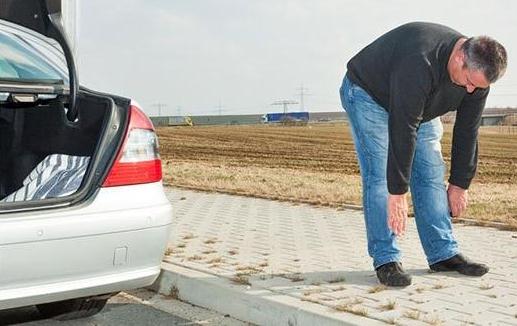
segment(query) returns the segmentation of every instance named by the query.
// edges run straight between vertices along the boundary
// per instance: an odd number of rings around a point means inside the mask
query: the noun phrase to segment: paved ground
[[[414,221],[410,221],[406,237],[399,242],[404,254],[403,265],[413,276],[413,285],[404,289],[395,289],[379,286],[367,254],[362,211],[340,210],[285,203],[253,198],[188,191],[170,188],[167,193],[174,206],[174,227],[164,269],[181,274],[181,284],[173,284],[168,290],[182,298],[201,301],[193,304],[208,305],[225,313],[240,314],[237,318],[258,323],[276,323],[274,318],[248,310],[232,308],[231,298],[238,297],[244,307],[256,304],[255,308],[273,301],[275,308],[294,307],[293,319],[286,319],[286,325],[302,325],[308,316],[314,316],[329,323],[376,324],[383,323],[409,325],[442,324],[517,325],[517,233],[493,229],[455,224],[455,230],[462,252],[469,257],[485,262],[491,266],[491,272],[481,278],[464,277],[454,273],[430,273],[419,242]],[[217,291],[233,291],[231,296],[203,300]],[[194,288],[206,280],[206,288]],[[303,318],[295,317],[304,312]]]
[[[211,311],[187,304],[144,289],[120,293],[120,294],[110,299],[104,309],[98,314],[89,318],[67,321],[58,321],[50,319],[45,320],[40,317],[34,306],[18,309],[0,311],[0,325],[48,326],[56,325],[63,326],[141,326],[150,325],[154,326],[191,325],[210,325],[243,326],[247,324]]]

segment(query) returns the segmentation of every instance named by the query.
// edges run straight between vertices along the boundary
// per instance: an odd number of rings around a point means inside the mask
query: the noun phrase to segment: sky
[[[137,101],[148,115],[199,115],[263,113],[282,111],[281,107],[271,105],[274,101],[287,99],[300,102],[300,88],[304,87],[304,110],[309,111],[341,111],[338,91],[348,60],[377,37],[397,26],[412,21],[428,21],[447,25],[468,36],[489,35],[503,44],[508,52],[509,63],[506,75],[492,87],[486,107],[517,107],[517,63],[513,60],[517,51],[517,24],[515,20],[517,1],[509,0],[484,1],[474,0],[467,1],[445,0],[426,1],[404,0],[354,0],[130,0],[79,0],[77,42],[79,77],[82,84],[90,88],[129,97]],[[289,111],[300,111],[300,103],[289,106]]]

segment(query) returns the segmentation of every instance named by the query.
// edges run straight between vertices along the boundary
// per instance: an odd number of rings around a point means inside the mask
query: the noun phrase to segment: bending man
[[[456,271],[465,275],[480,276],[489,271],[486,265],[473,262],[460,254],[452,230],[451,216],[460,216],[467,206],[467,191],[476,171],[478,146],[477,134],[490,85],[503,75],[507,64],[507,55],[503,46],[489,37],[467,37],[448,27],[430,23],[408,23],[388,32],[363,49],[348,62],[346,74],[340,92],[343,106],[348,114],[361,171],[363,187],[363,203],[368,243],[368,251],[380,282],[390,286],[408,286],[412,278],[402,268],[396,237],[405,232],[408,211],[407,192],[411,191],[418,233],[431,271]],[[445,183],[445,167],[441,152],[442,125],[439,117],[450,111],[456,111],[456,120],[454,125],[449,183],[447,189]]]

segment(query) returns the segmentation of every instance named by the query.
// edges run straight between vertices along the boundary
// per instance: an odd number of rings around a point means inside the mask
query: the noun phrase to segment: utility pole
[[[181,116],[182,115],[182,111],[181,106],[177,106],[176,108],[177,114],[177,116]]]
[[[160,116],[161,118],[162,112],[162,108],[166,107],[167,105],[165,103],[161,103],[159,102],[157,103],[152,105],[153,107],[157,107],[158,109],[158,116]]]
[[[309,95],[311,94],[306,93],[308,90],[308,88],[305,88],[302,82],[301,87],[297,88],[298,92],[299,91],[298,95],[300,96],[300,111],[303,112],[305,111],[304,102],[304,96]]]
[[[278,100],[274,102],[270,105],[276,106],[281,105],[283,106],[283,112],[284,116],[286,116],[288,112],[288,105],[291,104],[298,104],[298,102],[291,100]]]
[[[220,99],[217,107],[218,111],[218,115],[222,115],[223,107],[221,101]]]

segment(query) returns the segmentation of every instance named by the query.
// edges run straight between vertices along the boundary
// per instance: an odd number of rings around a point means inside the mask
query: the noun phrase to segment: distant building
[[[515,118],[517,115],[517,109],[512,108],[496,109],[492,108],[488,108],[484,110],[481,120],[481,126],[486,126],[509,125],[513,125],[516,120]],[[456,111],[448,112],[448,113],[441,117],[442,122],[448,124],[454,124],[456,116]]]
[[[183,116],[155,116],[150,118],[154,126],[164,126],[201,125],[238,125],[257,124],[261,123],[262,114],[250,114],[248,115],[215,115]]]
[[[502,125],[507,115],[508,114],[484,114],[481,119],[481,126],[493,126]]]
[[[159,117],[153,116],[155,117],[150,117],[150,118],[152,122],[155,127],[160,126],[191,126],[193,125],[191,117],[187,116],[157,116]]]
[[[194,125],[238,125],[257,124],[261,123],[262,115],[258,114],[250,114],[246,115],[213,115],[195,116],[191,116]]]

